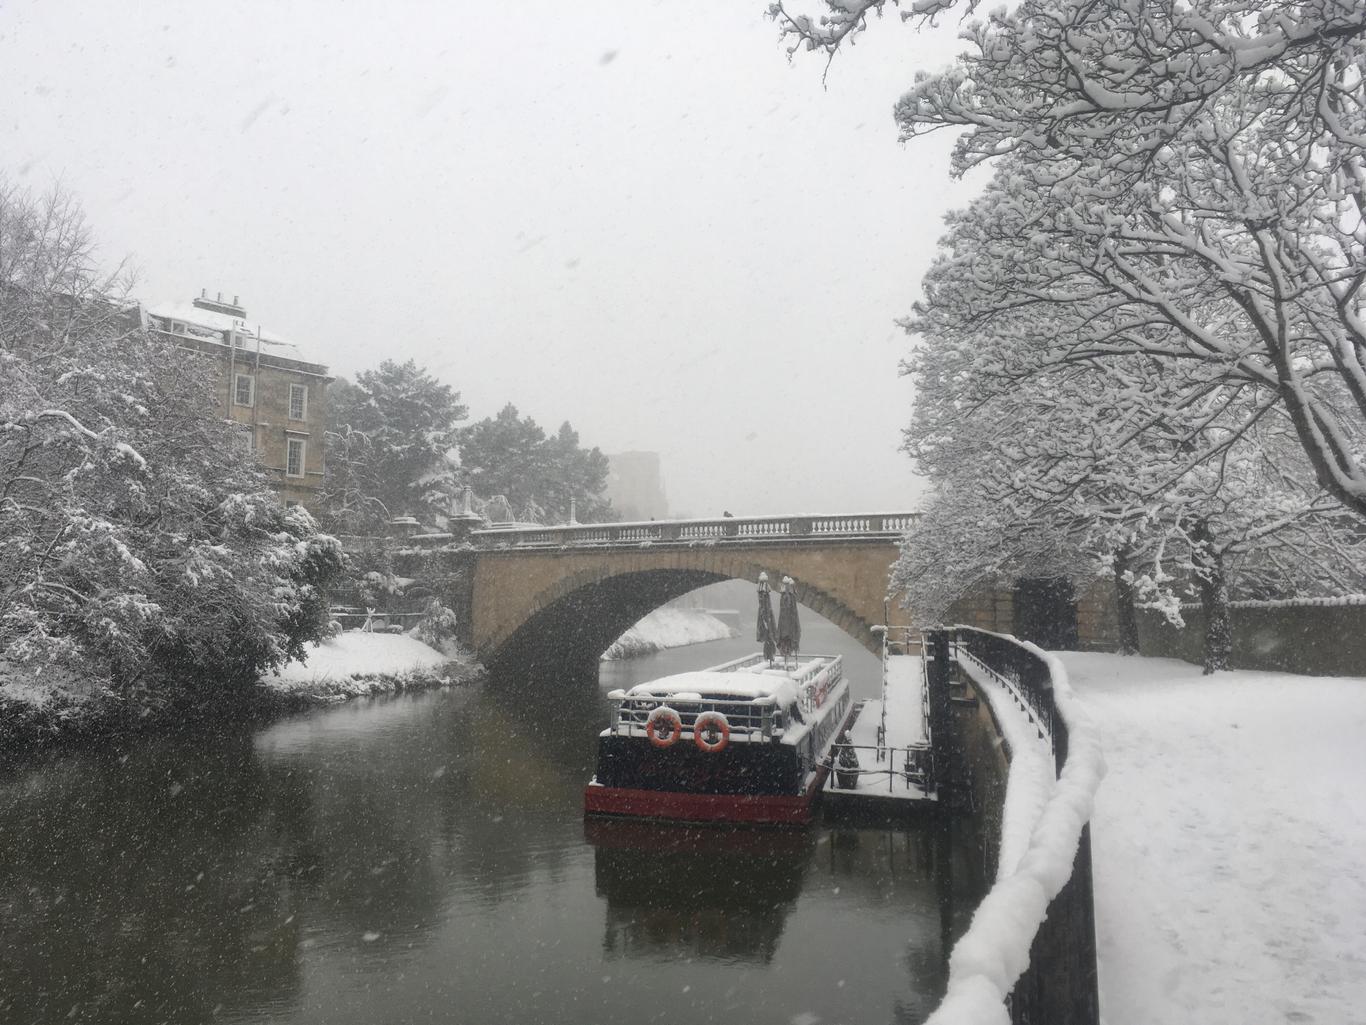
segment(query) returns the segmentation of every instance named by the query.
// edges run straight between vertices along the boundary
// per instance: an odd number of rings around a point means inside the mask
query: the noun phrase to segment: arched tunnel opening
[[[738,608],[740,637],[753,642],[757,597],[754,582],[713,572],[688,569],[661,569],[618,574],[583,584],[545,603],[485,660],[494,680],[582,682],[597,681],[600,656],[627,630],[655,610],[706,585],[729,582],[737,586],[725,590],[726,604]],[[823,592],[798,582],[797,590],[804,625],[825,619],[865,651],[876,653],[880,648],[880,638],[867,623]],[[772,601],[776,612],[779,598],[775,590]],[[803,650],[815,650],[804,642]]]

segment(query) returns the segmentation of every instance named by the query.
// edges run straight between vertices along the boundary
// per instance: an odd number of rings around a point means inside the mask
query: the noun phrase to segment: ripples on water
[[[552,700],[507,685],[347,704],[269,726],[55,759],[0,779],[0,1022],[346,1023],[423,1022],[611,1023],[920,1021],[943,990],[947,946],[964,924],[979,886],[971,843],[934,829],[731,830],[582,820],[580,799],[606,712],[604,689],[735,657],[750,646],[731,640],[604,667],[603,684],[564,682]],[[812,650],[845,650],[858,697],[874,693],[877,664],[832,627],[813,620],[804,639]]]

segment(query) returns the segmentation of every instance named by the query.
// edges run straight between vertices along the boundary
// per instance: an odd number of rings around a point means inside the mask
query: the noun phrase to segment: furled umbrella
[[[783,589],[780,596],[777,629],[777,645],[785,660],[799,651],[801,633],[794,582],[791,578],[785,576],[782,581]]]
[[[776,630],[767,573],[761,571],[758,588],[758,607],[756,629],[756,641],[762,642],[764,658],[772,662],[776,649]]]

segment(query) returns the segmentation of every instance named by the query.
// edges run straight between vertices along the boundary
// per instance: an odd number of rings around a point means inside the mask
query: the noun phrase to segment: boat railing
[[[868,778],[885,777],[889,794],[897,791],[929,793],[932,789],[932,758],[928,745],[920,744],[903,747],[844,744],[836,743],[827,759],[831,770],[825,788],[848,791],[866,789],[861,783]],[[861,752],[867,757],[866,762],[858,757]]]
[[[732,741],[740,735],[766,740],[782,734],[787,724],[785,716],[775,697],[769,696],[747,701],[730,698],[688,698],[647,696],[628,697],[621,690],[608,694],[612,707],[610,730],[614,734],[624,733],[629,736],[645,736],[649,718],[656,708],[667,706],[677,713],[685,731],[693,731],[697,718],[707,712],[719,712],[726,717]]]
[[[686,697],[666,695],[630,695],[624,690],[613,690],[608,696],[612,709],[610,728],[613,734],[624,732],[633,736],[643,736],[651,713],[663,704],[678,712],[684,730],[692,731],[697,716],[715,710],[725,716],[733,739],[737,733],[768,739],[781,735],[791,724],[777,697],[766,695],[747,700],[730,696],[708,697]],[[772,672],[792,681],[795,686],[798,709],[804,716],[818,711],[843,678],[843,656],[796,656],[796,668],[781,669],[774,663]],[[762,655],[749,655],[717,667],[712,671],[727,672],[743,669],[753,670],[765,661]]]

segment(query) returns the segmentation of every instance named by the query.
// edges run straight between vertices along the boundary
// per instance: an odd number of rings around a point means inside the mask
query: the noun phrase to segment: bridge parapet
[[[776,540],[792,543],[806,539],[823,542],[839,539],[892,539],[905,534],[917,517],[917,513],[898,512],[818,516],[701,519],[517,528],[496,528],[472,531],[470,541],[481,549],[550,547],[569,548],[666,543],[692,544],[737,541],[748,543]]]

